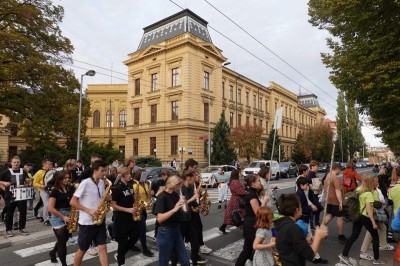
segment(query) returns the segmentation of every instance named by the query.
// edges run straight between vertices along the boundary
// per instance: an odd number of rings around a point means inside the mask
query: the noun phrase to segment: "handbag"
[[[239,209],[235,209],[237,210],[232,211],[231,216],[232,223],[237,227],[238,227],[244,224],[244,218],[243,218]]]
[[[322,182],[319,178],[315,177],[317,178],[312,178],[311,190],[315,192],[317,194],[321,193],[321,192],[323,188]]]
[[[388,218],[386,213],[384,209],[382,208],[378,208],[380,209],[376,209],[376,211],[374,213],[374,220],[377,222],[382,223],[386,223],[388,222]]]
[[[243,197],[239,197],[241,198],[238,198],[238,204],[239,208],[245,209],[246,207],[246,202],[244,198]]]

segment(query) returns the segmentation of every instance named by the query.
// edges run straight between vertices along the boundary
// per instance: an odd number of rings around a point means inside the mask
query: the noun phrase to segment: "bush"
[[[160,167],[162,166],[162,162],[158,158],[154,157],[137,157],[136,160],[136,165],[143,168],[150,167]]]

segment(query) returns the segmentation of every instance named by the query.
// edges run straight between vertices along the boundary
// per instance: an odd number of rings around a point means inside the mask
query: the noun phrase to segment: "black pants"
[[[27,206],[27,200],[23,200],[21,201],[16,201],[8,202],[7,205],[7,209],[5,221],[6,227],[6,231],[8,231],[12,230],[14,213],[14,212],[17,207],[20,214],[19,217],[19,228],[20,230],[24,229],[26,224]]]
[[[195,231],[197,235],[197,236],[200,246],[202,246],[204,245],[203,236],[203,225],[201,220],[200,213],[196,212],[198,213],[193,212],[195,213],[192,213],[192,222],[195,227]]]
[[[66,260],[67,250],[66,244],[68,240],[68,238],[72,235],[68,232],[67,225],[63,227],[58,229],[53,228],[53,232],[54,232],[57,239],[57,241],[53,249],[53,250],[50,251],[51,255],[55,255],[57,253],[59,258],[62,265],[63,266],[67,266]]]
[[[129,219],[125,220],[116,218],[114,222],[116,225],[117,230],[116,231],[116,240],[118,243],[117,257],[118,261],[118,265],[125,265],[125,256],[128,251],[139,238],[139,223]]]
[[[180,225],[180,231],[183,239],[187,239],[190,242],[191,246],[191,253],[190,257],[192,261],[192,265],[196,266],[198,261],[199,253],[200,246],[198,236],[198,231],[197,233],[195,222],[191,220],[192,221],[181,222]],[[175,253],[173,253],[171,260],[173,266],[177,261],[177,257]]]
[[[255,217],[245,217],[243,231],[244,242],[243,249],[238,258],[236,262],[235,266],[243,266],[247,263],[245,262],[249,259],[252,260],[253,258],[253,243],[255,238],[256,230],[258,229],[254,228],[254,227],[256,219]]]
[[[353,223],[352,233],[350,237],[347,241],[343,250],[342,253],[344,256],[348,256],[350,249],[353,244],[357,239],[359,236],[363,226],[368,230],[372,237],[374,259],[377,260],[379,259],[379,235],[377,229],[373,229],[373,226],[371,221],[370,218],[364,215],[361,215],[359,220]]]

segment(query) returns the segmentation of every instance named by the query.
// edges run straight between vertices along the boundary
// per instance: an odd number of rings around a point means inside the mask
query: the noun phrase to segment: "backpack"
[[[44,178],[45,190],[50,193],[54,185],[55,181],[54,174],[58,171],[55,169],[49,169],[45,174]]]
[[[351,191],[344,194],[342,203],[343,207],[343,210],[346,216],[353,222],[357,221],[360,217],[361,213],[362,212],[363,212],[365,208],[365,206],[361,212],[360,207],[359,198],[360,193],[357,191]]]
[[[346,175],[344,176],[343,177],[343,186],[348,187],[350,187],[353,179],[354,179],[354,176],[352,175],[348,176],[350,175]]]
[[[235,209],[237,210],[232,211],[231,216],[232,223],[237,227],[238,227],[244,224],[244,218],[243,218],[239,209]]]

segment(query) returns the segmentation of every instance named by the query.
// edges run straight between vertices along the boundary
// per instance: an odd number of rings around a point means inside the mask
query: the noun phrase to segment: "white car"
[[[260,164],[263,163],[266,165],[270,165],[271,169],[271,180],[278,180],[279,178],[279,173],[280,171],[278,162],[274,160],[272,160],[272,164],[270,160],[258,160],[252,162],[242,171],[242,175],[245,177],[250,174],[256,174],[259,172],[260,168]]]
[[[212,187],[216,187],[218,185],[216,179],[215,181],[214,173],[218,172],[219,168],[220,169],[224,170],[225,174],[230,173],[232,170],[237,169],[233,166],[229,165],[212,165],[203,169],[200,174],[201,174],[201,176],[203,183],[204,186]]]

